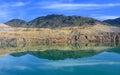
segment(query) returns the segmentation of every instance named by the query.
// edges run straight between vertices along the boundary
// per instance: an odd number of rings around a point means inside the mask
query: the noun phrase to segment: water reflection
[[[83,43],[65,44],[61,44],[57,43],[59,44],[30,44],[20,45],[18,44],[14,46],[7,45],[1,45],[0,50],[0,55],[3,57],[0,57],[0,75],[118,75],[120,70],[120,44],[118,43]]]
[[[57,50],[47,50],[45,51],[30,51],[17,53],[13,53],[10,55],[17,57],[22,56],[28,54],[35,56],[39,58],[42,58],[52,60],[62,60],[68,58],[78,58],[89,57],[97,54],[100,53],[92,50],[93,51],[89,50],[91,51],[81,51],[79,50],[75,51],[71,51]]]
[[[120,47],[120,44],[118,43],[71,43],[73,44],[59,43],[55,44],[51,43],[53,44],[24,44],[8,45],[10,44],[4,45],[5,44],[0,45],[0,56],[2,56],[6,54],[11,54],[13,56],[18,57],[23,56],[27,54],[29,54],[35,56],[39,58],[42,58],[52,60],[62,60],[68,58],[80,58],[93,56],[100,53],[105,51],[112,52],[120,53],[119,49],[115,49]]]
[[[91,49],[96,48],[108,48],[113,47],[120,46],[120,43],[118,42],[106,42],[102,43],[93,42],[89,43],[69,43],[71,44],[67,43],[52,43],[46,44],[42,43],[38,44],[40,43],[23,43],[9,44],[0,44],[0,50],[10,48],[8,49],[12,48],[16,49],[15,48],[17,49],[18,48],[26,48],[26,47],[30,48],[34,47],[34,48],[43,50],[48,49],[58,49],[62,50],[60,49],[65,50],[72,50],[70,49],[77,50],[82,50],[83,49],[84,50],[88,48],[88,51],[91,47]],[[102,49],[97,49],[100,50]]]
[[[29,54],[37,57],[38,58],[42,58],[52,60],[61,60],[69,58],[77,58],[90,57],[98,54],[102,52],[105,52],[103,51],[88,50],[73,50],[69,51],[59,50],[48,50],[44,51],[29,51],[23,52],[13,53],[10,55],[17,57],[23,56],[27,54]],[[113,48],[105,51],[110,52],[119,53],[120,55],[120,52],[119,48]]]

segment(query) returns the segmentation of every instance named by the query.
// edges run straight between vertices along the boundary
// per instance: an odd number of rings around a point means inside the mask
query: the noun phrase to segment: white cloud
[[[93,18],[104,19],[114,19],[120,17],[120,16],[97,16],[99,17],[95,17]]]
[[[108,15],[96,14],[92,14],[91,17],[101,20],[112,19],[114,19],[120,17],[119,15]]]
[[[3,21],[7,19],[11,19],[12,15],[11,16],[12,12],[12,11],[5,9],[1,9],[0,7],[0,21]]]
[[[98,9],[102,8],[111,7],[120,6],[120,3],[114,3],[116,4],[111,3],[105,4],[82,4],[68,3],[70,4],[66,3],[49,3],[51,4],[43,5],[42,8],[51,9],[56,9],[67,10],[80,9]]]
[[[116,62],[116,61],[105,61],[105,60],[88,60],[88,61],[87,60],[82,60],[82,61],[81,60],[72,60],[72,61],[71,60],[62,60],[62,61],[57,61],[58,62],[54,61],[54,62],[47,62],[43,64],[44,66],[43,68],[45,68],[46,67],[48,69],[48,68],[52,68],[52,69],[54,68],[54,69],[57,69],[57,68],[63,68],[63,67],[74,67],[74,66],[93,66],[93,65],[120,65],[120,62]],[[47,67],[46,66],[47,66]]]
[[[0,21],[2,21],[10,19],[15,16],[13,16],[14,14],[15,13],[19,10],[21,9],[19,7],[25,6],[31,2],[9,2],[7,3],[0,3]]]
[[[28,4],[29,3],[17,2],[16,3],[12,3],[11,7],[12,6],[24,6]]]
[[[0,4],[0,8],[9,8],[10,10],[10,7],[17,7],[24,6],[28,4],[28,2],[10,2],[8,3],[2,3]]]

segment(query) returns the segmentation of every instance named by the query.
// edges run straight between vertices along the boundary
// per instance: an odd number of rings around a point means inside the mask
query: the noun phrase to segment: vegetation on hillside
[[[120,26],[120,18],[115,18],[117,19],[109,19],[102,22],[105,22],[115,26]]]
[[[68,58],[72,58],[76,59],[77,58],[81,58],[93,56],[105,51],[109,52],[113,52],[120,53],[119,48],[118,50],[119,46],[118,49],[116,46],[118,46],[118,45],[114,46],[110,45],[111,46],[106,46],[102,45],[104,46],[99,46],[99,43],[95,45],[90,47],[89,45],[90,49],[89,47],[89,49],[81,49],[82,46],[78,44],[76,45],[79,45],[80,48],[79,49],[74,46],[76,44],[72,44],[71,47],[70,45],[71,49],[66,49],[65,47],[65,50],[61,50],[63,49],[61,45],[61,47],[62,48],[58,49],[58,44],[56,47],[56,44],[54,49],[49,49],[49,48],[43,51],[44,50],[36,50],[36,48],[34,52],[34,50],[30,51],[26,50],[25,52],[25,50],[20,52],[15,52],[11,53],[12,56],[17,57],[23,56],[27,54],[29,54],[39,58],[42,58],[52,60],[63,60]],[[99,48],[97,49],[99,50],[95,49],[97,50],[91,49],[93,47]],[[48,46],[47,44],[46,47]]]
[[[13,19],[9,21],[5,23],[5,24],[15,27],[26,27],[27,23],[26,21],[19,19]]]
[[[58,50],[47,50],[45,51],[30,51],[26,52],[14,53],[10,54],[13,56],[17,56],[16,57],[18,56],[22,56],[28,54],[30,54],[39,58],[42,58],[52,60],[62,60],[68,58],[79,58],[88,57],[98,54],[99,52],[92,50],[87,51],[85,50],[80,51],[82,50],[77,50],[73,51],[75,50],[70,51]]]
[[[4,24],[10,25],[16,27],[42,27],[46,28],[47,27],[52,28],[59,27],[74,26],[90,25],[95,25],[97,23],[103,23],[95,19],[87,17],[75,16],[71,16],[57,15],[53,14],[53,15],[42,16],[35,19],[31,21],[27,22],[23,21],[24,20],[14,19],[9,21]]]

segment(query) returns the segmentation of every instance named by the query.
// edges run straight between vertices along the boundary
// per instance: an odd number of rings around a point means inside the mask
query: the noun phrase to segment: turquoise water
[[[90,50],[57,50],[59,49],[41,51],[39,50],[34,51],[34,50],[27,50],[20,52],[22,51],[14,51],[11,53],[7,53],[0,56],[0,75],[120,75],[120,47],[118,46],[109,46],[103,50],[104,47],[103,46],[101,47],[98,46],[96,47],[102,50],[91,50],[91,48],[90,46]]]

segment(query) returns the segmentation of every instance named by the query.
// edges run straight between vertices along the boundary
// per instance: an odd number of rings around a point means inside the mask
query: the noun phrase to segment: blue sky
[[[57,14],[72,15],[76,15],[88,17],[92,17],[100,20],[110,19],[114,19],[115,18],[120,17],[120,0],[0,0],[0,22],[5,22],[11,19],[18,18],[18,19],[22,19],[28,21],[29,21],[37,17],[51,14]]]

